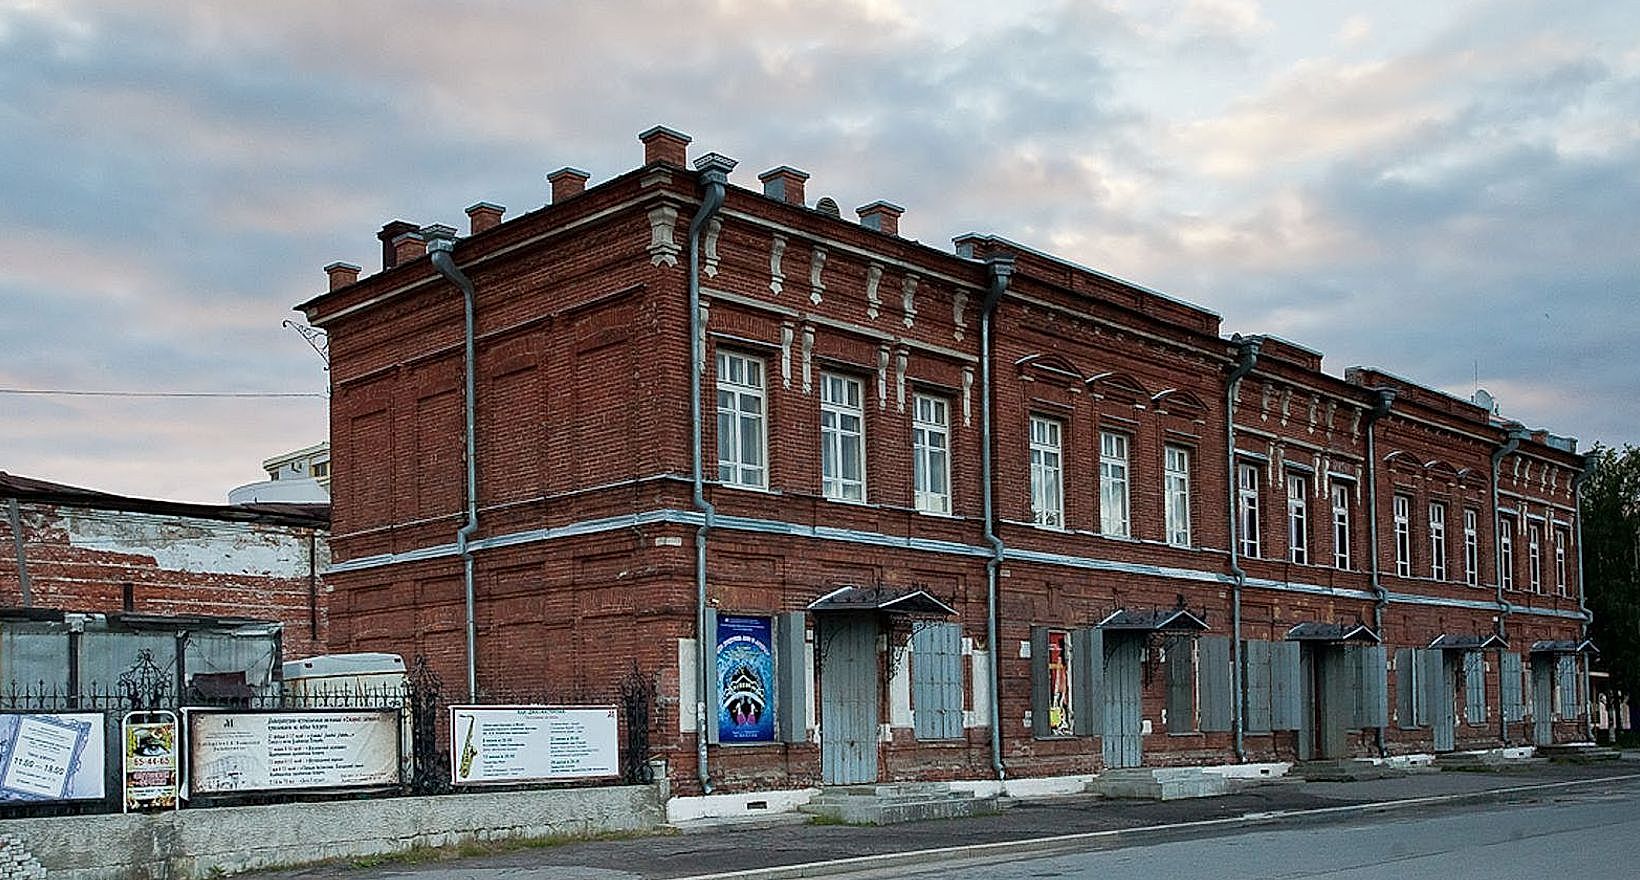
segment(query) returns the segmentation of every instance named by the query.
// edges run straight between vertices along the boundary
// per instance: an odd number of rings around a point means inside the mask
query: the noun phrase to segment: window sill
[[[753,486],[739,484],[725,483],[713,481],[707,484],[720,489],[759,494],[778,496],[784,493],[767,487]]]

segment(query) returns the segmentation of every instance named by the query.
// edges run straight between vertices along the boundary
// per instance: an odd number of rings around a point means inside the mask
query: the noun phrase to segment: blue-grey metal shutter
[[[1071,652],[1072,716],[1073,732],[1079,736],[1090,736],[1102,733],[1104,694],[1104,665],[1103,632],[1096,628],[1083,628],[1070,633]]]
[[[1522,665],[1520,655],[1516,653],[1500,653],[1500,694],[1501,708],[1506,722],[1517,723],[1525,718],[1525,706],[1522,685]]]
[[[1477,726],[1485,724],[1487,715],[1484,654],[1480,651],[1469,651],[1464,654],[1465,693],[1465,722]]]
[[[915,736],[919,739],[953,739],[962,736],[961,626],[953,623],[933,623],[920,626],[913,632],[911,656],[912,692]]]
[[[1556,702],[1554,712],[1555,716],[1563,721],[1578,718],[1577,656],[1572,654],[1561,654],[1556,656]]]
[[[777,733],[780,741],[787,743],[801,743],[807,740],[807,701],[806,612],[800,611],[782,613],[776,619],[776,635],[775,658],[777,666],[775,696]]]
[[[1435,724],[1450,724],[1451,709],[1449,700],[1450,696],[1445,685],[1445,675],[1443,651],[1435,649],[1419,649],[1419,701],[1414,710],[1420,727]],[[1442,708],[1444,702],[1447,708]]]
[[[1267,733],[1271,731],[1271,692],[1270,673],[1271,643],[1259,640],[1249,640],[1244,643],[1245,667],[1244,671],[1246,731],[1256,733]]]
[[[1030,644],[1031,684],[1031,713],[1033,734],[1037,737],[1048,737],[1051,732],[1049,725],[1050,680],[1048,668],[1048,627],[1032,626]]]
[[[716,661],[716,650],[718,638],[717,615],[716,609],[708,607],[705,611],[705,630],[697,647],[698,657],[705,665],[706,688],[703,696],[705,708],[704,716],[697,719],[698,723],[704,725],[708,744],[719,744],[718,707],[720,699]],[[689,674],[696,675],[696,670],[689,670]]]
[[[1397,726],[1404,731],[1418,728],[1416,709],[1418,684],[1417,677],[1418,661],[1414,648],[1398,648],[1395,655],[1396,679]]]
[[[1166,640],[1167,674],[1166,724],[1168,732],[1191,732],[1197,730],[1196,715],[1196,663],[1194,639],[1187,637],[1174,637]]]
[[[1357,720],[1357,727],[1383,728],[1388,726],[1387,683],[1387,652],[1383,645],[1370,645],[1359,648],[1360,664],[1360,682],[1359,686],[1361,713]]]
[[[1301,697],[1300,646],[1298,642],[1281,641],[1269,643],[1270,663],[1270,727],[1274,730],[1297,730],[1301,721]]]
[[[1203,732],[1228,732],[1232,729],[1234,698],[1229,638],[1221,636],[1203,636],[1198,641],[1200,693],[1200,727]]]

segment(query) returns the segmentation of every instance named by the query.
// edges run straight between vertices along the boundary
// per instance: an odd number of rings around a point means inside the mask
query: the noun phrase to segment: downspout
[[[1232,601],[1232,636],[1231,647],[1234,751],[1238,763],[1246,760],[1242,690],[1241,601],[1247,575],[1239,563],[1239,520],[1237,470],[1235,447],[1234,411],[1240,381],[1255,368],[1261,344],[1260,338],[1245,339],[1236,333],[1231,341],[1236,348],[1237,361],[1227,381],[1225,420],[1226,433],[1228,522],[1229,526],[1229,569],[1233,578]]]
[[[22,530],[19,502],[15,496],[8,499],[8,515],[14,543],[15,556],[20,588],[21,603],[24,608],[32,605],[32,588],[28,567],[24,536]]]
[[[464,299],[464,442],[466,472],[466,521],[456,534],[457,552],[462,557],[465,609],[466,669],[467,691],[469,700],[477,700],[476,661],[476,630],[474,564],[470,541],[478,529],[476,447],[475,429],[476,417],[475,382],[475,292],[472,282],[456,265],[453,259],[454,239],[439,237],[429,241],[428,250],[432,263],[441,275],[461,289]]]
[[[987,579],[987,638],[992,654],[989,666],[989,699],[991,764],[998,781],[1007,778],[1002,758],[1002,724],[999,695],[1001,648],[999,640],[999,578],[1006,551],[1005,544],[995,530],[993,487],[992,362],[991,340],[993,315],[1000,300],[1007,290],[1014,267],[1014,257],[999,255],[990,258],[987,263],[990,279],[990,288],[983,303],[981,314],[982,517],[985,538],[991,546],[992,554],[986,565]]]
[[[1492,453],[1490,458],[1491,496],[1491,506],[1494,518],[1493,530],[1496,591],[1496,600],[1500,613],[1497,620],[1496,632],[1500,640],[1506,639],[1506,618],[1512,611],[1512,605],[1505,599],[1502,576],[1504,563],[1500,538],[1501,515],[1499,509],[1500,490],[1499,485],[1501,461],[1516,450],[1527,434],[1520,425],[1511,425],[1506,435],[1506,442]],[[1505,744],[1509,743],[1505,707],[1500,704],[1499,719],[1499,739]],[[1500,661],[1499,666],[1501,703],[1501,687],[1502,665]]]
[[[691,356],[690,373],[692,488],[693,505],[703,516],[695,541],[696,621],[696,694],[697,772],[703,795],[713,793],[708,761],[708,717],[706,698],[708,692],[707,629],[707,541],[715,520],[715,509],[705,496],[703,464],[703,423],[701,402],[704,367],[704,327],[701,320],[699,268],[699,243],[701,232],[723,203],[729,173],[735,166],[735,160],[710,152],[695,162],[704,194],[702,203],[691,220],[688,232],[688,300]]]
[[[1583,483],[1592,476],[1596,466],[1596,459],[1589,455],[1584,461],[1584,467],[1573,480],[1574,510],[1574,539],[1576,543],[1578,606],[1583,619],[1580,628],[1580,642],[1587,640],[1593,616],[1586,602],[1583,562],[1583,519],[1581,509]],[[1593,696],[1591,686],[1589,654],[1581,652],[1582,665],[1585,725],[1585,738],[1589,741],[1594,741],[1593,721]]]
[[[1364,477],[1367,485],[1367,499],[1369,543],[1370,550],[1368,554],[1370,585],[1375,597],[1373,613],[1374,629],[1381,639],[1384,632],[1384,611],[1390,602],[1388,590],[1382,584],[1378,524],[1377,485],[1375,439],[1377,421],[1389,413],[1396,396],[1395,389],[1378,388],[1372,409],[1366,413],[1366,461]],[[1375,744],[1380,757],[1388,756],[1385,728],[1378,726],[1375,730]]]

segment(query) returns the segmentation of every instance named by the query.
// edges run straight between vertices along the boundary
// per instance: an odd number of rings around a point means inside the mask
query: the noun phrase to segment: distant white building
[[[327,441],[267,459],[261,464],[269,479],[238,487],[230,491],[228,499],[231,504],[270,503],[328,503],[330,499],[328,488],[330,483],[330,445]]]

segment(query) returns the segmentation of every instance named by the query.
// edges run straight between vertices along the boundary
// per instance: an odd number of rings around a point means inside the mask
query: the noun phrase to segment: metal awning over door
[[[924,617],[951,617],[957,614],[956,610],[923,589],[898,589],[887,587],[864,587],[851,585],[837,588],[810,603],[806,608],[813,613],[838,612],[874,612],[892,615],[906,615]]]
[[[1365,625],[1321,622],[1302,622],[1290,628],[1285,637],[1287,641],[1326,643],[1344,643],[1355,642],[1371,644],[1381,644],[1381,637]]]
[[[1429,645],[1429,649],[1448,651],[1479,651],[1499,649],[1507,650],[1509,646],[1506,640],[1495,634],[1478,635],[1462,634],[1443,634],[1435,638]]]
[[[1120,609],[1111,613],[1094,625],[1108,632],[1137,632],[1194,633],[1208,631],[1208,626],[1204,620],[1185,609],[1147,610]]]
[[[1533,642],[1530,648],[1530,653],[1537,654],[1589,654],[1598,655],[1599,651],[1592,640],[1585,639],[1581,641],[1571,640],[1542,640]]]

